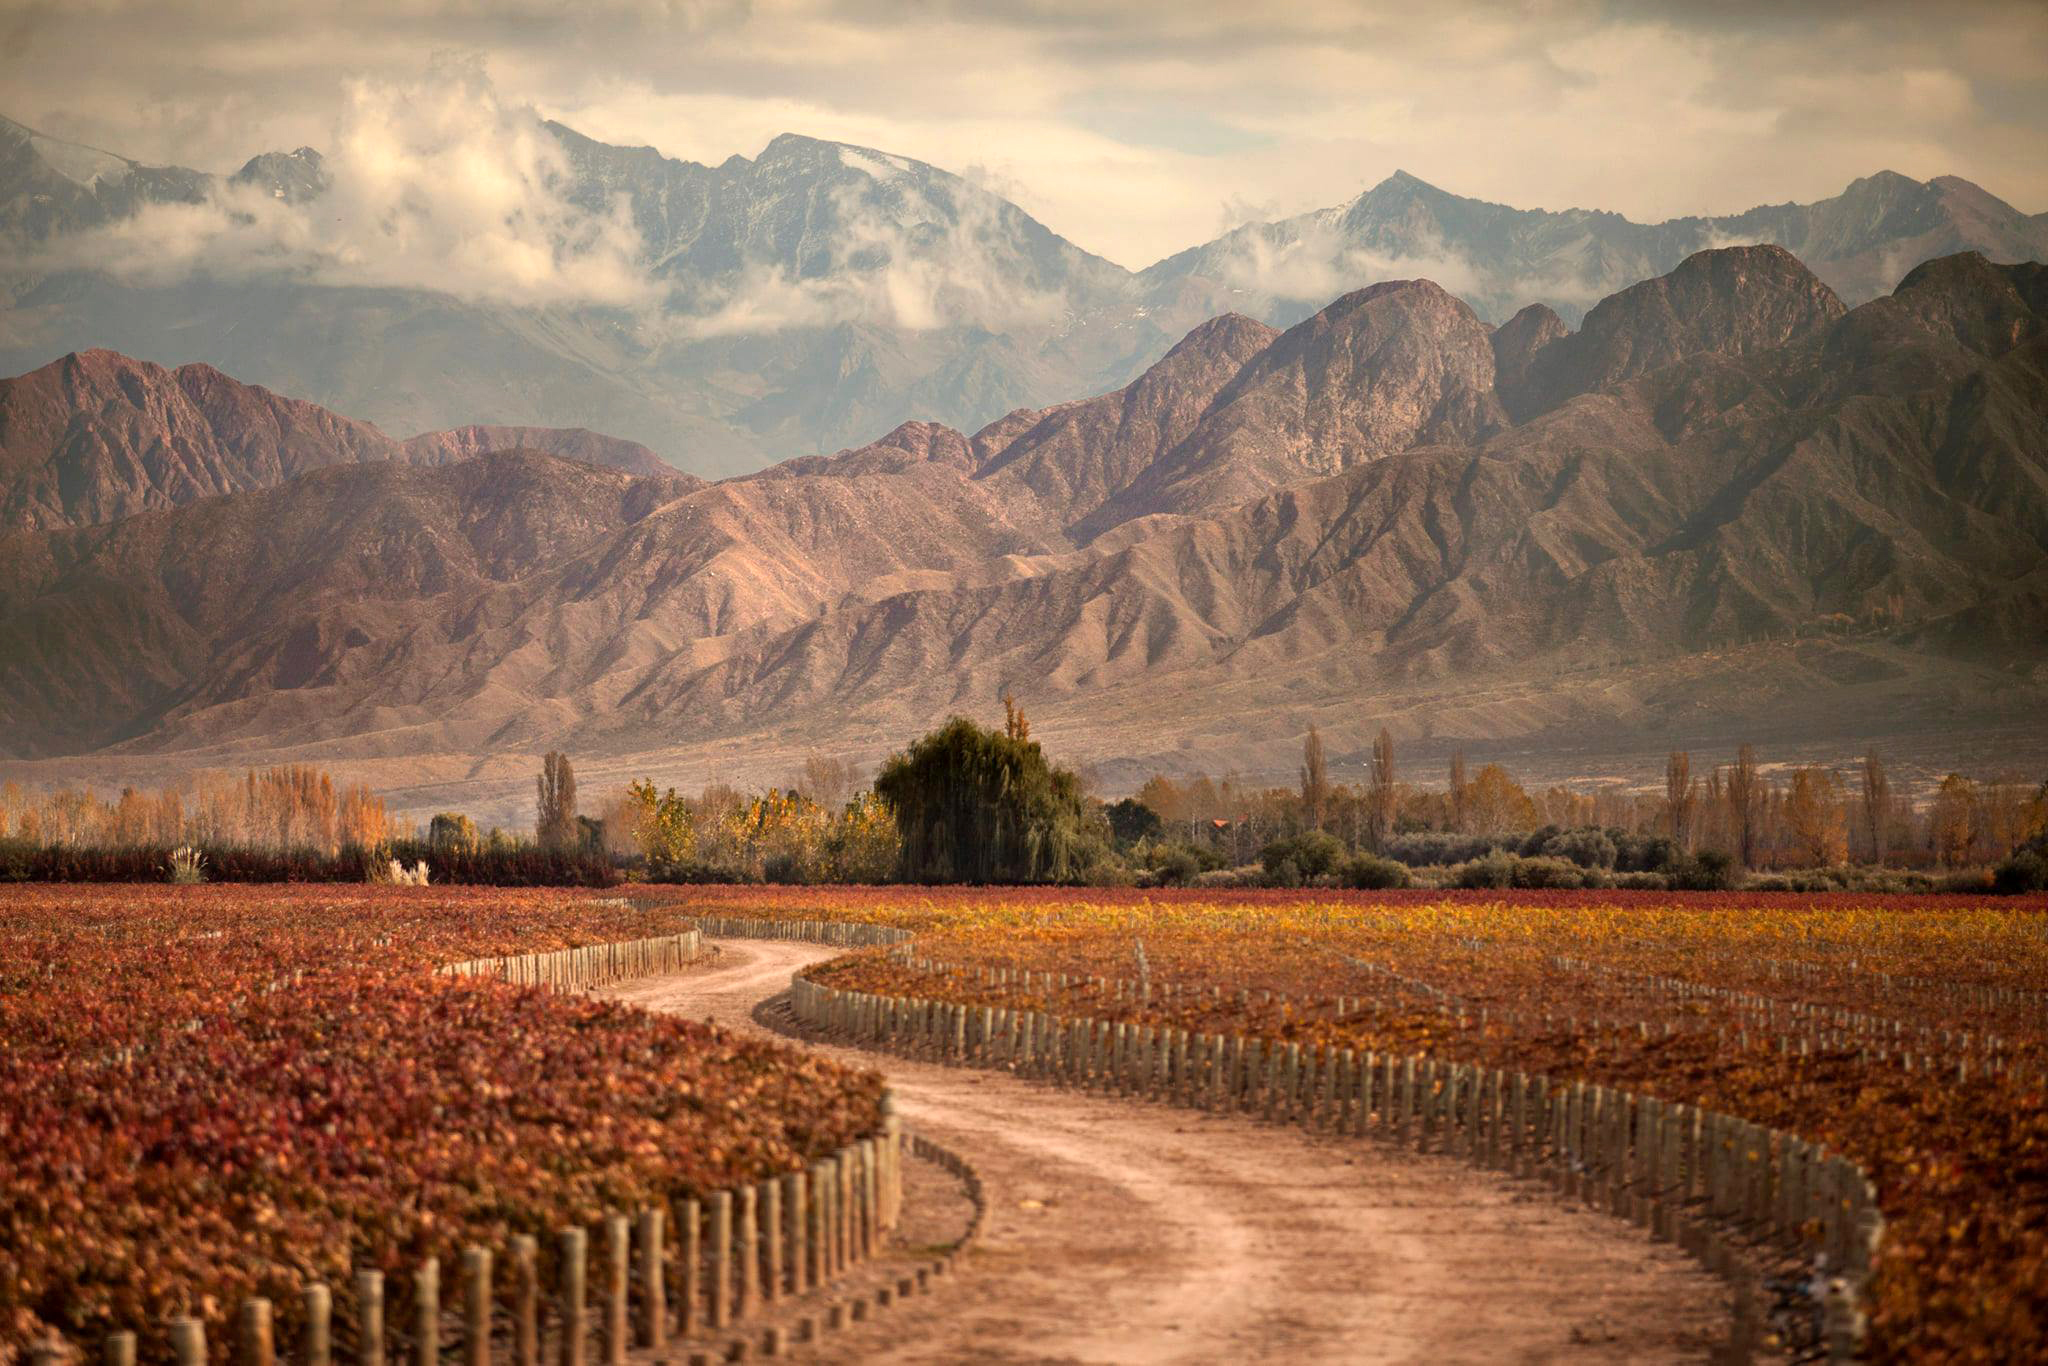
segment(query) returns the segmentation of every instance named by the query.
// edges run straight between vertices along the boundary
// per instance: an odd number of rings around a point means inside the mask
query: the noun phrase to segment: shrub
[[[205,881],[205,868],[206,860],[202,851],[188,845],[175,848],[169,855],[165,866],[169,881],[175,884],[192,885]]]
[[[195,848],[209,881],[233,883],[296,883],[365,882],[387,869],[394,858],[410,869],[424,861],[432,883],[513,886],[611,886],[620,879],[602,852],[582,849],[546,850],[510,843],[467,852],[433,849],[422,841],[407,840],[368,848],[346,848],[332,855],[306,850],[281,851],[231,846]],[[0,848],[0,877],[17,881],[82,882],[156,882],[165,878],[172,851],[160,847],[90,848],[32,845],[17,841]]]
[[[1616,850],[1616,860],[1612,866],[1619,871],[1676,873],[1687,862],[1687,856],[1671,838],[1659,835],[1632,834],[1618,829],[1609,829],[1606,833]]]
[[[1611,886],[1618,889],[1660,891],[1670,890],[1671,882],[1667,874],[1644,872],[1624,872],[1613,874],[1608,880]]]
[[[1582,868],[1614,869],[1617,865],[1618,851],[1614,841],[1605,831],[1595,827],[1582,827],[1557,834],[1544,841],[1535,852],[1545,857],[1568,860]]]
[[[1993,872],[1992,887],[2000,894],[2012,895],[2048,891],[2048,835],[2038,835],[2013,851]]]
[[[1411,882],[1407,868],[1399,862],[1364,852],[1360,852],[1343,861],[1338,869],[1338,877],[1343,886],[1372,890],[1389,890],[1407,887]]]
[[[1290,889],[1301,887],[1304,881],[1302,869],[1290,858],[1283,857],[1276,861],[1264,864],[1264,879],[1267,886]]]
[[[1741,884],[1741,873],[1730,855],[1721,850],[1707,849],[1689,857],[1681,855],[1669,870],[1670,886],[1677,890],[1706,891],[1731,890]],[[1670,841],[1661,841],[1668,846]]]
[[[1483,857],[1470,860],[1455,866],[1451,871],[1453,885],[1462,889],[1506,889],[1512,885],[1514,859],[1508,855],[1496,852]]]
[[[1160,858],[1154,873],[1156,884],[1163,886],[1191,886],[1204,871],[1196,855],[1184,847],[1176,847],[1167,850]]]
[[[1204,871],[1196,877],[1194,885],[1201,888],[1244,888],[1262,885],[1265,876],[1261,866],[1254,864],[1231,868],[1223,868]]]
[[[1262,850],[1261,861],[1270,876],[1274,875],[1282,863],[1293,864],[1298,878],[1313,878],[1333,872],[1344,856],[1344,846],[1334,836],[1322,831],[1308,831],[1288,838],[1272,842]],[[1275,885],[1300,885],[1296,883]]]
[[[1440,832],[1417,832],[1399,836],[1390,841],[1385,851],[1386,855],[1411,867],[1427,865],[1456,865],[1479,859],[1500,850],[1501,842],[1492,838]]]
[[[1560,888],[1578,888],[1585,885],[1584,869],[1569,859],[1549,857],[1533,858],[1515,858],[1510,860],[1510,878],[1512,887],[1531,889]]]

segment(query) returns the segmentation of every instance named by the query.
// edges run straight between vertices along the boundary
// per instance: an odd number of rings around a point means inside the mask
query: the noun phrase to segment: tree
[[[1737,846],[1737,856],[1745,870],[1756,867],[1759,824],[1762,816],[1762,792],[1752,746],[1744,744],[1739,749],[1734,765],[1729,769],[1725,788],[1729,830]]]
[[[1826,866],[1841,862],[1846,858],[1846,821],[1838,783],[1831,771],[1817,766],[1805,766],[1794,772],[1790,794],[1786,799],[1784,818],[1795,844],[1811,866]]]
[[[658,794],[652,782],[644,779],[631,784],[628,794],[633,812],[631,820],[633,837],[640,853],[652,864],[678,864],[688,861],[694,853],[694,828],[688,803],[672,786],[663,794]]]
[[[1447,794],[1449,809],[1449,827],[1454,833],[1467,833],[1467,807],[1468,787],[1466,775],[1466,761],[1462,749],[1453,752],[1449,768],[1449,785]]]
[[[576,820],[576,795],[574,774],[569,759],[561,752],[551,751],[544,757],[543,768],[537,780],[537,806],[536,837],[543,847],[554,849],[571,848],[579,841],[580,833]]]
[[[428,844],[437,851],[456,853],[475,853],[481,846],[481,836],[473,820],[463,813],[443,812],[432,816],[429,826]]]
[[[1038,743],[1028,740],[1028,725],[1013,705],[1003,733],[990,732],[959,716],[887,760],[874,789],[893,811],[902,843],[902,870],[907,880],[929,882],[1054,882],[1076,880],[1101,856],[1104,833],[1092,827],[1075,774],[1048,764]]]
[[[1158,814],[1136,798],[1126,797],[1107,807],[1106,815],[1113,835],[1119,845],[1127,847],[1143,840],[1159,838],[1163,831],[1163,824]]]
[[[797,792],[826,810],[837,813],[863,785],[858,768],[850,762],[814,753],[806,758],[799,774],[789,785],[791,791]]]
[[[1690,775],[1690,755],[1683,751],[1671,751],[1667,761],[1667,783],[1666,798],[1673,840],[1681,851],[1691,852],[1694,838],[1694,815],[1697,799],[1695,787]]]
[[[1383,726],[1379,731],[1372,748],[1370,782],[1367,802],[1369,824],[1374,848],[1383,852],[1393,837],[1398,806],[1394,749],[1390,732]]]
[[[1467,833],[1492,836],[1534,829],[1538,815],[1536,805],[1500,764],[1489,763],[1483,766],[1464,791],[1463,816]]]
[[[1330,786],[1324,749],[1317,727],[1311,723],[1304,742],[1300,781],[1304,822],[1309,829],[1322,830],[1330,795]]]
[[[879,883],[893,875],[901,859],[901,838],[889,807],[872,790],[863,790],[845,804],[827,836],[826,851],[831,879],[847,883]]]
[[[1971,861],[1978,834],[1980,814],[1976,784],[1958,773],[1950,773],[1941,782],[1929,814],[1929,827],[1935,855],[1943,865],[1953,868],[1964,866]]]
[[[1872,863],[1881,865],[1886,861],[1891,801],[1890,785],[1880,754],[1874,748],[1867,753],[1862,767],[1863,820]]]

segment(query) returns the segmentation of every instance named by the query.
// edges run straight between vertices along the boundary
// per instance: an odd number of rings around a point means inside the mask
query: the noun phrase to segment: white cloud
[[[531,109],[502,102],[477,65],[452,63],[407,86],[352,81],[323,166],[332,183],[325,193],[297,205],[274,198],[257,186],[219,182],[203,204],[151,204],[134,216],[51,245],[46,265],[89,265],[120,279],[157,285],[198,274],[231,279],[273,273],[316,284],[428,289],[467,299],[528,305],[587,304],[635,308],[659,297],[639,263],[640,243],[622,200],[605,213],[585,212],[562,197],[568,168],[559,145]]]

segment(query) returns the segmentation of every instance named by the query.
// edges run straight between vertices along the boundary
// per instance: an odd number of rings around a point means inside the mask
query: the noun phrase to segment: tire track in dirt
[[[1549,1192],[1452,1161],[1253,1121],[1060,1090],[1001,1075],[823,1045],[821,1054],[887,1074],[907,1123],[973,1161],[986,1183],[990,1214],[977,1250],[942,1291],[831,1340],[823,1350],[832,1361],[1051,1363],[1703,1361],[1728,1318],[1723,1288],[1679,1252],[1618,1221],[1560,1202]],[[751,1033],[767,1033],[752,1015],[803,967],[840,951],[796,942],[724,940],[711,967],[612,989],[613,998]]]

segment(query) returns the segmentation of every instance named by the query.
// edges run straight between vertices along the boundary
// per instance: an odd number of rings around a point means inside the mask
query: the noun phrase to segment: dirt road
[[[1564,1205],[1536,1185],[1507,1181],[1450,1160],[1168,1107],[1071,1093],[994,1074],[827,1047],[828,1057],[885,1071],[909,1125],[954,1148],[978,1167],[988,1188],[989,1217],[979,1249],[943,1291],[830,1342],[832,1361],[1089,1363],[1700,1361],[1725,1319],[1724,1291],[1686,1258],[1617,1221]],[[835,951],[784,942],[724,941],[717,964],[689,974],[623,986],[615,997],[752,1032],[754,1008],[786,989],[792,972]]]

